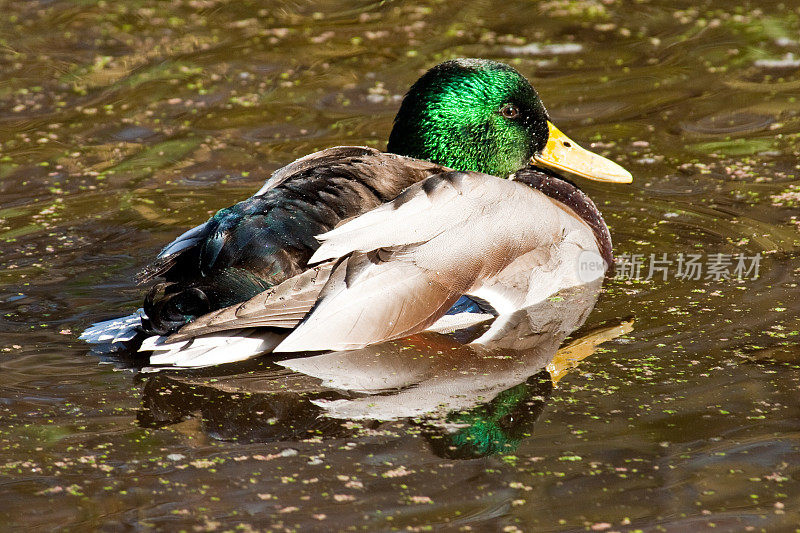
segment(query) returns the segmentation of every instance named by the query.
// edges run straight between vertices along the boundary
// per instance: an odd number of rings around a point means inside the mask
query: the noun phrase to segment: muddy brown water
[[[0,3],[0,441],[0,529],[338,530],[621,531],[794,531],[800,521],[800,361],[797,284],[800,271],[800,7],[791,2],[660,1],[430,2],[230,2],[213,0],[100,2],[12,1]],[[326,417],[320,405],[343,398],[313,379],[261,360],[230,369],[151,375],[100,362],[76,336],[91,322],[129,313],[143,296],[132,277],[166,242],[219,209],[253,193],[273,170],[311,151],[344,143],[383,147],[401,94],[431,64],[455,56],[480,56],[510,62],[534,82],[557,125],[571,137],[625,165],[636,177],[631,187],[585,184],[612,229],[617,255],[644,254],[642,279],[608,278],[594,310],[572,340],[629,322],[633,330],[612,335],[554,385],[544,364],[530,364],[530,374],[500,393],[492,388],[493,373],[476,371],[490,392],[437,421],[415,416],[383,421]],[[743,255],[760,258],[758,279],[680,279],[676,271],[678,254],[697,254],[706,269],[714,254]],[[673,261],[666,273],[647,278],[650,254]],[[425,356],[430,345],[417,338],[401,348]],[[495,431],[485,447],[470,442]]]

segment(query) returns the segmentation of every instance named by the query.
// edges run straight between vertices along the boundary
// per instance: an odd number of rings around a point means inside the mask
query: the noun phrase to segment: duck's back
[[[164,280],[152,287],[145,301],[144,328],[153,334],[173,331],[192,318],[216,309],[244,301],[272,286],[305,270],[307,261],[319,246],[315,236],[330,230],[343,220],[360,214],[392,199],[408,186],[444,170],[441,166],[428,162],[380,152],[367,147],[337,147],[311,154],[277,171],[253,197],[219,211],[205,223],[185,233],[162,250],[157,259],[140,274],[140,282],[148,282],[160,277]]]

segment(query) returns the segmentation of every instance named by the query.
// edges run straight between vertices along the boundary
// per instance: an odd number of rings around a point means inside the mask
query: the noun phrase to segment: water
[[[5,2],[0,28],[0,321],[0,522],[8,529],[169,529],[378,530],[425,528],[566,531],[792,531],[800,521],[797,459],[800,436],[798,341],[800,89],[800,8],[787,2],[504,2],[356,2],[267,4],[195,0],[184,2]],[[606,332],[608,338],[554,385],[544,365],[530,365],[525,380],[436,421],[401,417],[383,422],[331,418],[313,401],[343,399],[313,380],[263,360],[230,369],[154,376],[99,363],[75,337],[89,322],[129,313],[143,296],[132,277],[167,241],[213,212],[251,194],[275,168],[314,150],[345,143],[384,147],[400,96],[427,66],[453,56],[480,56],[511,62],[534,82],[558,127],[572,138],[621,163],[636,176],[631,187],[584,184],[609,222],[617,254],[726,254],[762,255],[758,280],[676,279],[674,263],[666,280],[607,279],[596,308],[570,340]],[[505,430],[503,445],[477,450],[447,436],[491,421]]]

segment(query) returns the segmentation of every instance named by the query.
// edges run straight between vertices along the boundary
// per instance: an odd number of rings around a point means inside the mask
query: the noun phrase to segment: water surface
[[[499,531],[793,531],[800,522],[798,310],[800,199],[800,7],[780,2],[561,1],[492,3],[483,1],[279,3],[192,0],[176,2],[12,1],[3,2],[0,35],[0,521],[7,529],[141,529],[378,530],[433,528]],[[143,297],[132,276],[166,243],[213,212],[253,193],[273,170],[314,150],[346,143],[384,147],[401,94],[428,66],[456,55],[487,57],[511,63],[532,80],[557,125],[577,141],[623,164],[636,178],[629,187],[585,183],[611,228],[617,254],[762,254],[758,279],[677,279],[674,271],[645,280],[607,279],[598,304],[571,340],[628,323],[554,384],[546,367],[533,367],[524,381],[431,423],[417,416],[378,421],[327,417],[317,400],[342,400],[318,382],[263,360],[230,369],[154,376],[99,363],[75,337],[90,322],[130,313]],[[483,449],[453,438],[460,427],[503,428]]]

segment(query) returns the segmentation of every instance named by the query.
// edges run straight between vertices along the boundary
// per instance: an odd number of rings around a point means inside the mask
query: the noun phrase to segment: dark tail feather
[[[176,331],[187,322],[196,317],[211,311],[210,299],[202,289],[197,287],[181,288],[176,292],[170,292],[170,288],[179,288],[173,283],[158,283],[150,290],[145,298],[144,305],[145,316],[142,321],[142,330],[149,335],[168,335]]]

